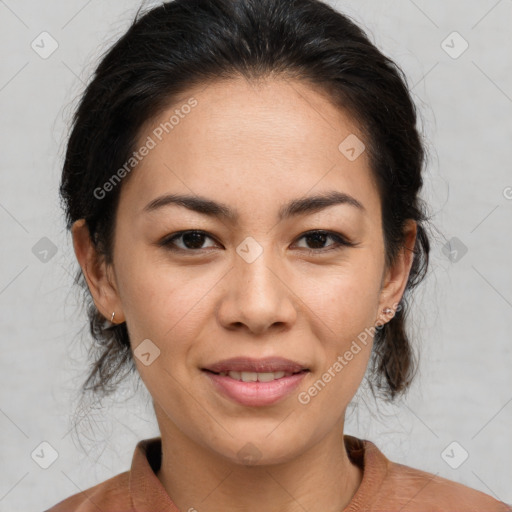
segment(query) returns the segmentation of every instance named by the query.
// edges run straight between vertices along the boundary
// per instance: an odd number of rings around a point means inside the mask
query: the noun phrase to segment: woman
[[[424,149],[416,128],[416,112],[400,69],[378,51],[350,20],[318,0],[179,0],[161,5],[139,18],[102,60],[78,107],[66,152],[61,190],[82,281],[91,294],[90,327],[103,350],[84,387],[104,391],[123,372],[135,367],[153,399],[161,437],[140,441],[135,450],[131,470],[58,503],[51,511],[230,511],[241,510],[302,511],[511,511],[510,507],[483,493],[426,472],[389,461],[373,442],[342,434],[346,410],[370,365],[373,391],[392,399],[408,390],[416,369],[405,325],[408,295],[426,274],[429,250],[425,210],[420,200]]]

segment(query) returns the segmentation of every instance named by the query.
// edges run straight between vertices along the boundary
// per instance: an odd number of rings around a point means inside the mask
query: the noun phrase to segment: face
[[[141,132],[139,148],[151,138],[155,143],[123,184],[117,214],[112,266],[105,269],[105,278],[89,274],[87,278],[97,306],[108,319],[114,310],[116,322],[126,321],[139,373],[152,396],[161,432],[234,461],[258,459],[260,463],[281,462],[297,456],[343,426],[345,409],[362,381],[372,348],[372,331],[382,308],[399,302],[410,266],[406,258],[386,270],[379,198],[365,151],[357,158],[338,147],[349,136],[364,139],[358,126],[319,91],[298,82],[274,79],[256,84],[237,79],[192,89]],[[79,259],[85,258],[76,230],[75,245]],[[160,129],[178,109],[172,128]]]

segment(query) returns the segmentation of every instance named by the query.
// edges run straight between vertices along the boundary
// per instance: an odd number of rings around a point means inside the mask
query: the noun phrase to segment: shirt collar
[[[132,460],[129,482],[130,495],[136,512],[180,512],[167,493],[156,475],[160,467],[162,454],[161,449],[161,437],[156,437],[140,441],[137,445]],[[363,440],[347,434],[343,436],[347,453],[352,462],[363,468],[363,479],[352,499],[343,512],[355,512],[363,510],[375,496],[386,475],[389,461],[382,453],[375,444],[368,440]]]

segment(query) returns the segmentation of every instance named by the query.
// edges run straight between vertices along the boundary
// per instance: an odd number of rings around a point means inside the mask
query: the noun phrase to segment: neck
[[[343,441],[342,428],[331,433],[299,456],[289,461],[277,464],[259,465],[244,465],[228,459],[195,443],[173,425],[159,423],[162,436],[162,462],[157,476],[168,494],[179,509],[185,511],[215,512],[220,510],[227,512],[271,510],[277,512],[341,512],[350,502],[362,480],[362,470],[349,460]]]

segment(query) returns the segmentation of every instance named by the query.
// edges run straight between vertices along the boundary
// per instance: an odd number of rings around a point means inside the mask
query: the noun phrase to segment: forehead
[[[364,199],[365,203],[379,201],[366,151],[354,160],[349,158],[339,149],[345,140],[360,140],[364,138],[358,125],[345,112],[333,105],[326,95],[305,83],[283,79],[271,79],[249,82],[240,78],[209,83],[187,90],[156,118],[147,123],[139,135],[139,147],[152,140],[150,152],[137,164],[121,195],[137,196],[136,201],[146,204],[161,193],[178,192],[213,197],[220,201],[232,204],[234,200],[246,207],[249,200],[252,207],[280,203],[288,197],[304,196],[310,192],[336,189]]]

